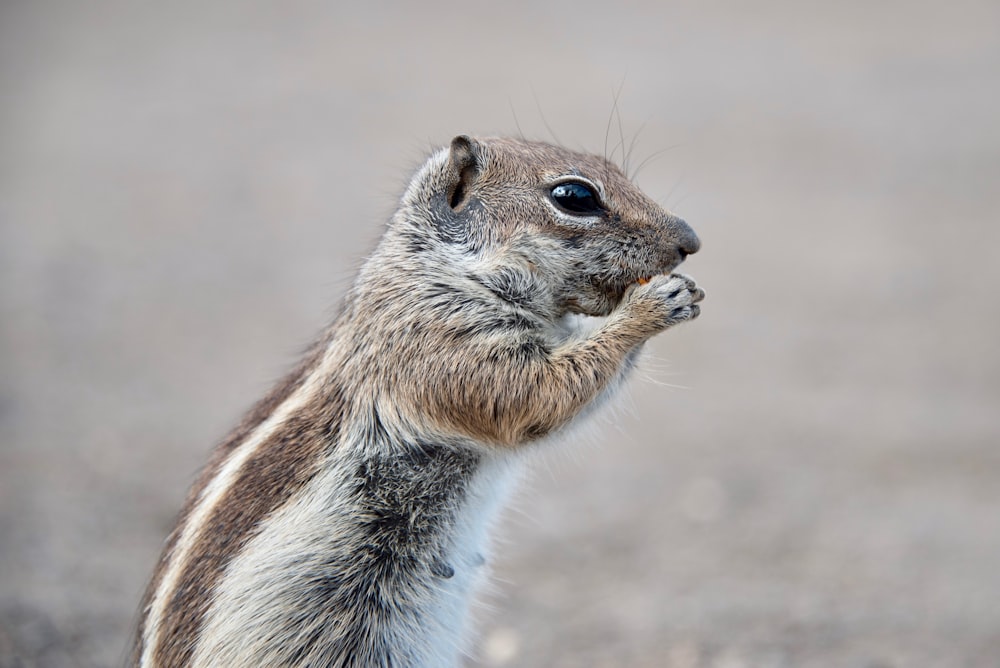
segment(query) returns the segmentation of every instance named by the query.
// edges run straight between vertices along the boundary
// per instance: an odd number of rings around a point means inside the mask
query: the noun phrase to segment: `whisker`
[[[637,178],[642,169],[654,160],[671,150],[678,148],[681,144],[678,143],[668,146],[653,153],[648,156],[639,164],[631,178],[633,179]]]
[[[623,161],[623,170],[625,171],[626,177],[630,179],[632,178],[629,174],[628,170],[632,155],[638,139],[648,122],[643,122],[638,129],[630,142]]]
[[[559,138],[553,130],[547,120],[543,111],[538,97],[533,86],[529,86],[538,112],[545,127],[557,145],[563,145]]]
[[[522,129],[511,98],[508,95],[508,105],[514,119],[516,128],[517,128],[519,137],[522,141],[526,141],[526,138]]]
[[[622,167],[623,171],[627,171],[624,164],[625,146],[625,142],[622,119],[620,111],[619,99],[625,83],[626,76],[624,74],[622,80],[614,96],[614,113],[617,119],[618,130],[620,139],[618,144],[622,149],[623,162]]]

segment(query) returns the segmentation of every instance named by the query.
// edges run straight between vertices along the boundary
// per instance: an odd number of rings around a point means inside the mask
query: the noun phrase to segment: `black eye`
[[[569,182],[556,185],[551,190],[551,196],[554,202],[565,212],[576,215],[590,215],[599,214],[603,211],[593,190],[589,186],[576,182]]]

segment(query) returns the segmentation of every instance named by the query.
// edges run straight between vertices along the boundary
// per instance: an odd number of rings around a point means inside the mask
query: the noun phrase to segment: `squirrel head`
[[[688,254],[696,252],[701,243],[688,225],[641,192],[616,165],[601,157],[573,151],[550,144],[507,138],[474,138],[462,134],[453,139],[449,148],[432,157],[404,195],[403,205],[393,224],[408,228],[415,253],[430,247],[441,249],[499,295],[529,308],[534,304],[556,316],[571,312],[604,317],[616,307],[629,287],[652,276],[671,272]]]

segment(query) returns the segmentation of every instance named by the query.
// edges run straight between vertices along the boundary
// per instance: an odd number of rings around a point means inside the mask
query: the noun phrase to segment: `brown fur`
[[[171,532],[143,597],[142,606],[144,613],[136,634],[137,641],[132,651],[132,663],[137,664],[143,648],[142,641],[145,628],[145,613],[179,537],[180,528],[184,525],[196,502],[208,484],[234,449],[246,439],[304,380],[309,370],[317,365],[328,342],[325,337],[313,345],[294,371],[290,373],[248,412],[241,422],[216,448],[209,462],[203,469],[189,491],[174,528]],[[240,529],[235,532],[229,531],[230,537],[245,541],[245,535],[241,538],[233,535],[241,530],[245,534],[276,505],[281,502],[294,490],[285,484],[286,495],[272,495],[272,503],[270,507],[260,503],[256,505],[258,513],[244,516]],[[190,632],[196,628],[199,620],[192,623],[191,618],[200,616],[204,605],[194,605],[182,610],[175,616],[187,620],[184,624],[175,624],[179,629],[173,633],[173,637],[189,637]],[[201,568],[201,581],[188,588],[190,592],[209,591],[219,571],[224,565],[224,560],[219,559],[213,568]],[[181,659],[190,654],[190,647],[185,651],[175,645],[166,644],[163,651],[168,654],[172,651],[177,656],[164,656],[158,653],[164,665],[182,665]],[[262,448],[262,455],[271,454],[272,459],[280,459],[282,453],[272,448],[270,453]],[[283,454],[286,458],[291,454],[305,460],[307,452],[292,453]]]
[[[183,640],[196,636],[208,602],[205,593],[211,591],[230,558],[238,553],[260,522],[289,498],[318,471],[322,451],[337,444],[343,401],[338,392],[330,392],[290,420],[283,428],[271,436],[245,464],[237,479],[203,528],[195,550],[189,557],[188,566],[170,603],[156,657],[161,666],[184,666],[190,658],[193,646]]]

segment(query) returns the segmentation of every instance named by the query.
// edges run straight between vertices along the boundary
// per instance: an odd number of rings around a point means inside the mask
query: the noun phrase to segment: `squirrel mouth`
[[[590,280],[591,285],[599,291],[605,294],[607,298],[611,303],[616,304],[622,299],[630,287],[637,284],[641,286],[649,283],[660,273],[652,273],[647,275],[639,275],[633,274],[629,276],[606,277],[592,276]],[[655,268],[652,272],[656,272]]]

